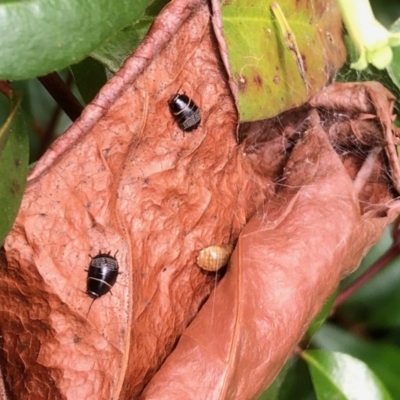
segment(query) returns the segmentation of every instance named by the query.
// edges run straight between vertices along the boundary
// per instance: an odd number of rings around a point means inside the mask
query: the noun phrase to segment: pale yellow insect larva
[[[217,271],[228,263],[231,254],[233,249],[233,245],[216,245],[214,246],[210,246],[201,250],[197,258],[197,263],[199,267],[205,270],[210,271]]]

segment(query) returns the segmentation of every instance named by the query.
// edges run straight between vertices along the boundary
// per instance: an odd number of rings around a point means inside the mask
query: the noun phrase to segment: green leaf
[[[125,61],[133,52],[139,44],[147,32],[152,22],[148,21],[149,22],[140,22],[131,26],[127,27],[116,33],[98,48],[94,50],[91,54],[93,58],[104,65],[109,70],[114,73],[120,69]]]
[[[381,382],[369,368],[365,363],[349,355],[341,353],[321,350],[311,350],[303,353],[302,356],[308,365],[318,400],[390,400],[391,397]]]
[[[61,69],[71,64],[76,63],[83,59],[110,36],[128,25],[141,16],[152,0],[115,0],[111,2],[107,0],[51,0],[47,1],[35,0],[0,0],[0,79],[21,79],[43,75],[55,70]]]
[[[100,63],[89,57],[77,64],[71,66],[71,70],[74,77],[75,83],[82,97],[87,105],[96,95],[104,85],[107,81],[106,73],[104,67]]]
[[[396,85],[399,90],[400,88],[400,46],[392,48],[393,54],[393,58],[391,63],[387,68],[388,73],[392,80],[395,85]],[[400,32],[400,18],[393,23],[393,24],[390,29],[390,31],[394,33],[399,32]]]
[[[285,380],[291,363],[290,362],[286,362],[284,366],[277,376],[275,378],[271,385],[268,388],[258,399],[259,400],[278,400],[279,398],[279,393],[282,386]]]
[[[321,327],[325,321],[329,316],[330,311],[338,293],[338,288],[328,299],[325,303],[322,309],[319,313],[313,320],[309,327],[307,332],[307,336],[311,338]]]
[[[369,328],[381,330],[388,328],[396,328],[400,327],[400,309],[398,305],[400,301],[400,292],[398,289],[400,286],[400,260],[396,257],[377,275],[358,290],[348,299],[342,304],[338,311],[340,317],[347,320],[361,323]],[[354,273],[345,279],[343,287],[345,287],[374,263],[393,245],[393,241],[391,237],[390,228],[387,228],[380,240],[369,252],[363,260],[359,269]]]
[[[257,400],[291,400],[295,399],[304,400],[315,400],[314,392],[306,364],[302,359],[296,356],[288,360],[278,375],[270,386]]]
[[[29,136],[30,154],[30,163],[37,161],[39,157],[43,154],[43,147],[42,138],[50,124],[57,106],[54,100],[49,94],[40,82],[36,79],[15,81],[12,84],[13,89],[22,93],[22,109]],[[53,132],[57,135],[62,134],[71,124],[71,120],[63,113],[61,113],[54,128]],[[0,97],[0,121],[5,121],[4,115],[8,115],[8,103]],[[65,79],[65,73],[59,70],[59,74]],[[71,89],[75,91],[75,95],[79,96],[77,89],[73,87]],[[1,117],[3,111],[3,119]]]
[[[395,85],[400,89],[400,47],[395,47],[397,48],[393,48],[393,58],[391,63],[387,68],[388,73],[392,80]]]
[[[8,121],[2,126],[3,135],[7,135],[8,139],[0,156],[0,245],[2,245],[7,235],[13,224],[19,209],[24,191],[28,169],[29,157],[29,141],[26,127],[20,106],[20,99],[17,94],[11,97],[11,109]]]
[[[20,93],[16,93],[10,92],[10,112],[3,125],[0,129],[0,158],[2,154],[11,133],[11,129],[12,125],[15,120],[16,114],[20,108],[22,102],[22,98]]]
[[[133,24],[116,33],[100,46],[91,53],[91,56],[109,69],[113,73],[120,69],[125,61],[133,52],[142,41],[156,17],[164,6],[168,3],[168,0],[154,0],[154,2],[149,5],[141,17]]]
[[[329,324],[324,324],[320,331],[313,337],[312,344],[325,349],[333,351],[338,351],[349,354],[363,361],[369,366],[385,385],[395,400],[399,397],[400,389],[399,370],[400,372],[400,352],[399,348],[385,343],[370,342],[363,340]]]
[[[370,3],[373,10],[374,14],[379,21],[386,27],[390,26],[393,21],[393,19],[400,15],[400,2],[391,0],[370,0]]]
[[[391,262],[376,276],[368,282],[361,288],[341,306],[339,311],[342,316],[346,316],[346,319],[359,322],[370,328],[375,329],[396,328],[400,327],[400,310],[399,306],[400,302],[400,260],[397,258]]]
[[[231,0],[223,2],[222,11],[223,25],[232,77],[238,89],[237,102],[241,122],[265,119],[302,104],[327,83],[328,76],[343,64],[345,56],[341,34],[341,22],[335,1],[317,0],[306,2],[264,0],[256,2],[249,0]],[[276,11],[278,3],[280,11]]]

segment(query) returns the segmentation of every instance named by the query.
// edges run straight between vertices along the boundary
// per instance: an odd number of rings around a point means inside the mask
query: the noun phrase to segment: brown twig
[[[71,91],[67,84],[66,84],[55,71],[45,76],[39,77],[38,79],[46,89],[56,102],[72,121],[75,121],[81,114],[83,110],[83,107]]]

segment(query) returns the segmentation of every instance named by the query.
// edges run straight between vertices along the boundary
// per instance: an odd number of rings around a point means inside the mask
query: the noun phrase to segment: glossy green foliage
[[[107,69],[113,73],[117,72],[122,66],[126,59],[132,54],[134,50],[146,34],[150,24],[145,22],[144,23],[138,22],[139,23],[127,27],[116,33],[105,42],[98,48],[95,49],[91,54],[92,57],[100,63],[104,65]]]
[[[134,23],[113,35],[91,53],[92,57],[104,65],[110,71],[114,73],[121,68],[124,62],[132,53],[141,42],[148,31],[151,25],[161,10],[168,2],[168,0],[154,0],[146,9],[144,12]]]
[[[10,112],[0,131],[0,136],[2,139],[2,150],[0,156],[0,246],[2,245],[6,236],[11,228],[18,212],[25,186],[26,178],[28,170],[29,154],[29,142],[25,123],[20,106],[21,102],[19,96],[14,93],[10,99]]]
[[[302,355],[308,365],[318,400],[391,400],[391,397],[381,382],[369,368],[365,363],[349,355],[337,352],[333,352],[322,350],[305,351]]]
[[[312,343],[314,345],[327,350],[340,352],[348,354],[362,361],[367,364],[385,386],[394,400],[400,398],[400,380],[397,378],[400,370],[400,348],[391,344],[387,341],[368,341],[329,324],[325,324],[321,329],[314,337]]]
[[[0,0],[0,79],[23,79],[43,75],[55,70],[60,69],[84,59],[88,54],[103,43],[106,39],[131,23],[142,15],[145,9],[152,1],[148,0],[115,0],[111,2],[106,0],[52,0],[48,1],[34,0],[16,0],[11,2],[7,0]]]

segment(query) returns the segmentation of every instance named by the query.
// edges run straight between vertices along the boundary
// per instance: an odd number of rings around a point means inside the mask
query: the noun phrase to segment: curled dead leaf
[[[242,231],[226,274],[196,318],[181,337],[177,347],[153,378],[142,395],[143,399],[158,399],[161,393],[167,398],[195,398],[192,394],[202,392],[206,399],[239,399],[256,398],[273,380],[305,332],[309,323],[335,289],[342,278],[356,268],[369,248],[378,240],[383,230],[399,213],[400,202],[391,200],[390,185],[385,190],[387,202],[374,204],[381,209],[380,213],[367,211],[361,205],[355,189],[355,185],[341,159],[330,143],[316,110],[310,110],[307,127],[288,156],[284,173],[273,197],[268,200]],[[183,374],[202,377],[202,379],[178,379]],[[376,178],[372,169],[369,178]],[[268,158],[258,161],[268,163]]]

